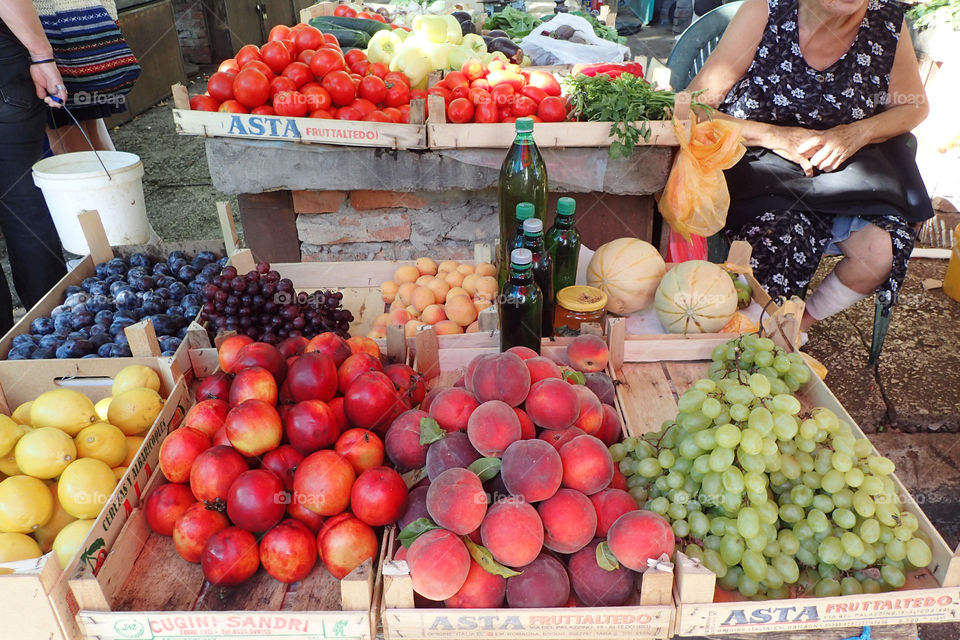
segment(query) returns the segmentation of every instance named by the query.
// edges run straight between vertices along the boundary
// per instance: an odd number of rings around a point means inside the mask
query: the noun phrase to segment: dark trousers
[[[6,242],[12,270],[14,286],[24,306],[29,309],[66,274],[66,270],[59,238],[40,190],[32,181],[31,166],[42,158],[47,106],[36,97],[35,89],[29,73],[29,60],[25,50],[17,43],[0,36],[0,227]],[[0,336],[13,326],[13,303],[6,279],[0,269]]]

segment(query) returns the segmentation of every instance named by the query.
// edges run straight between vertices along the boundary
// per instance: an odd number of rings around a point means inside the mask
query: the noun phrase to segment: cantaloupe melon
[[[737,294],[731,278],[722,268],[715,264],[705,261],[694,260],[681,263],[666,273],[656,291],[654,304],[657,316],[664,328],[671,333],[712,333],[720,331],[731,320],[737,309]]]
[[[607,294],[608,300],[606,310],[622,316],[645,308],[652,303],[656,289],[666,270],[664,261],[658,252],[650,243],[634,238],[621,238],[602,245],[593,256],[587,269],[587,284],[602,290]]]

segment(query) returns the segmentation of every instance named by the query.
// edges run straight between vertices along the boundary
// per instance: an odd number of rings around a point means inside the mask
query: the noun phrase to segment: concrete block
[[[323,216],[303,215],[297,216],[297,229],[301,242],[319,245],[371,242],[395,242],[409,240],[411,232],[411,218],[405,213],[388,213],[360,214],[348,211],[342,212]]]

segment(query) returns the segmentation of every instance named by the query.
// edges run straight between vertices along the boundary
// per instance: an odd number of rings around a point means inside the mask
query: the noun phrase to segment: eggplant
[[[472,18],[470,14],[464,11],[456,11],[451,14],[460,24],[467,21],[472,21]]]
[[[491,52],[499,51],[506,55],[510,62],[516,64],[520,64],[523,60],[524,55],[522,49],[514,42],[508,38],[504,37],[496,37],[488,45],[488,51]]]
[[[487,35],[482,35],[483,40],[487,47],[488,53],[493,51],[489,48],[494,38],[491,37]]]
[[[492,38],[504,37],[507,38],[510,36],[504,31],[499,29],[495,29],[490,31],[486,34]]]
[[[473,22],[468,20],[460,23],[461,30],[463,35],[472,34],[477,34],[478,30]]]

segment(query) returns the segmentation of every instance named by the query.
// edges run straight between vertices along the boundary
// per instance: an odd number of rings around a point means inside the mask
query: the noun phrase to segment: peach
[[[539,354],[531,348],[523,346],[515,346],[508,349],[506,352],[515,354],[523,360],[525,360],[539,356]]]
[[[466,290],[459,286],[451,286],[447,293],[446,298],[448,300],[454,297],[461,296],[465,296],[470,298],[469,294]]]
[[[571,587],[583,605],[589,607],[600,607],[621,606],[629,599],[634,590],[634,574],[623,565],[612,571],[608,571],[598,565],[596,558],[596,548],[603,541],[599,538],[590,542],[582,549],[571,556],[568,562]]]
[[[601,337],[591,334],[582,334],[573,339],[567,349],[567,357],[572,367],[578,371],[586,373],[603,371],[607,365],[609,353],[607,346]]]
[[[474,273],[465,276],[461,285],[468,293],[471,297],[476,295],[476,283],[480,277]]]
[[[431,405],[436,396],[446,389],[437,387],[428,391],[423,399],[420,404],[420,409],[424,411],[429,411]]]
[[[428,414],[422,410],[414,409],[403,413],[394,420],[387,430],[384,439],[384,443],[386,454],[397,469],[403,472],[422,467],[426,464],[426,460],[428,445],[420,445],[420,431],[422,419],[427,418]]]
[[[470,443],[466,434],[458,432],[448,434],[442,439],[431,444],[428,448],[425,465],[428,476],[432,483],[442,472],[452,468],[461,468],[466,469],[472,463],[481,457]]]
[[[544,546],[559,553],[570,554],[581,549],[595,537],[597,525],[597,514],[589,498],[579,491],[561,488],[555,495],[539,504],[537,509],[543,523],[544,531]]]
[[[434,327],[437,335],[456,335],[464,332],[464,328],[452,320],[445,319],[435,324]]]
[[[229,393],[229,403],[232,408],[249,399],[257,399],[272,405],[276,405],[278,396],[278,386],[275,378],[267,369],[257,366],[252,366],[239,371],[235,377]]]
[[[419,286],[411,293],[411,300],[412,304],[417,310],[418,314],[422,313],[428,306],[435,304],[435,299],[434,292],[426,286]]]
[[[382,313],[375,319],[373,323],[373,327],[381,327],[379,326],[386,327],[389,323],[389,319],[390,313]]]
[[[473,381],[476,370],[480,363],[485,360],[498,357],[498,354],[485,354],[473,358],[468,364],[464,376],[464,385],[466,389],[471,392],[474,392]]]
[[[620,470],[618,465],[614,465],[614,476],[607,488],[618,489],[625,491],[629,491],[630,488],[627,482],[627,478]]]
[[[405,307],[411,304],[412,296],[413,291],[417,288],[416,282],[405,282],[399,286],[397,297],[396,299],[400,301],[403,305]]]
[[[610,527],[620,516],[627,512],[637,510],[639,507],[632,497],[624,490],[613,488],[607,488],[588,497],[593,504],[597,514],[597,537],[606,538]]]
[[[426,286],[428,282],[429,282],[433,279],[434,275],[421,275],[415,282],[418,286],[418,287],[422,286]]]
[[[520,497],[529,502],[538,502],[551,498],[561,486],[563,471],[561,457],[554,448],[542,440],[536,439],[527,439],[512,443],[504,452],[502,458],[501,474],[505,487],[512,495]]]
[[[410,490],[406,509],[397,521],[397,526],[401,530],[417,519],[430,517],[426,506],[426,495],[428,490],[428,486],[417,486]]]
[[[604,372],[592,372],[585,374],[585,385],[593,391],[602,403],[613,406],[615,402],[616,393],[614,381]]]
[[[585,434],[582,429],[572,426],[566,429],[560,430],[545,430],[539,435],[539,439],[545,441],[555,448],[559,453],[560,448],[575,437]]]
[[[490,276],[485,276],[478,279],[475,286],[476,288],[476,297],[479,299],[484,299],[489,301],[493,301],[499,292],[497,279]]]
[[[580,411],[574,425],[590,435],[596,435],[600,430],[604,419],[603,406],[597,397],[590,389],[583,385],[573,385],[573,388],[579,397],[580,403]]]
[[[493,358],[485,359],[478,363],[472,379],[472,385],[477,398],[481,401],[494,400],[501,400],[512,406],[517,406],[524,402],[530,389],[530,373],[522,360],[517,355],[510,353],[502,353]]]
[[[436,524],[458,535],[465,535],[480,526],[487,511],[487,497],[479,477],[468,469],[455,467],[446,470],[431,480],[426,501],[428,513]]]
[[[458,271],[453,271],[444,276],[444,281],[452,287],[462,288],[462,284],[465,277],[466,276]]]
[[[537,436],[535,426],[525,411],[515,406],[513,409],[519,419],[521,427],[521,439],[535,439]]]
[[[438,266],[434,260],[428,257],[421,257],[416,259],[415,265],[418,271],[421,275],[436,275]]]
[[[387,335],[387,328],[384,326],[375,326],[367,333],[366,337],[373,339],[385,339]]]
[[[589,435],[581,435],[574,438],[562,446],[559,451],[563,467],[563,486],[580,491],[587,495],[599,492],[612,481],[614,464],[607,448],[599,439]]]
[[[434,325],[442,321],[447,319],[444,309],[443,304],[433,303],[424,308],[421,314],[420,319],[427,324]]]
[[[410,568],[410,575],[414,591],[427,598],[438,601],[453,597],[465,583],[470,569],[471,557],[464,544],[457,535],[442,529],[434,529],[418,537],[409,547],[406,560]]]
[[[340,394],[345,394],[351,384],[361,375],[369,371],[383,371],[383,367],[381,361],[368,353],[355,353],[347,358],[340,366],[338,370],[338,388]]]
[[[462,327],[466,327],[477,319],[478,312],[469,296],[448,296],[444,306],[444,310],[448,318]]]
[[[193,428],[203,433],[210,439],[223,425],[230,407],[226,401],[214,398],[199,401],[189,410],[184,418],[182,426]]]
[[[411,320],[416,318],[405,309],[397,309],[389,313],[387,325],[404,325]]]
[[[542,549],[544,537],[544,532],[541,520],[535,508],[521,498],[507,497],[498,501],[489,508],[480,528],[480,533],[483,546],[491,553],[496,561],[509,567],[521,567],[534,561]]]
[[[675,536],[669,522],[662,516],[654,512],[643,510],[636,510],[621,515],[608,530],[608,540],[611,551],[621,564],[635,571],[644,572],[648,567],[648,560],[659,558],[663,553],[672,558],[675,547]]]
[[[469,417],[480,404],[474,396],[463,388],[450,388],[439,393],[434,399],[429,408],[430,416],[436,420],[445,431],[462,431],[466,429]]]
[[[420,320],[416,319],[410,319],[404,326],[404,334],[406,338],[411,338],[416,336],[419,327],[428,325]]]
[[[387,304],[392,303],[396,298],[399,288],[399,284],[391,280],[392,281],[386,281],[381,284],[381,294],[383,301]]]
[[[405,265],[397,268],[394,274],[394,281],[401,284],[406,283],[413,283],[421,274],[417,268],[412,265]]]
[[[495,266],[490,263],[486,262],[481,262],[476,265],[475,269],[475,273],[481,276],[496,276],[497,270]]]
[[[450,272],[455,271],[459,265],[459,262],[452,260],[443,260],[438,266],[438,272],[442,271],[446,272]]]
[[[468,438],[473,446],[481,455],[489,457],[500,457],[509,445],[519,440],[521,435],[521,429],[519,419],[510,406],[500,400],[491,400],[481,404],[469,417],[467,427]]]
[[[504,602],[507,579],[490,573],[475,561],[471,560],[470,568],[465,582],[458,592],[444,601],[447,608],[497,608]]]
[[[509,607],[516,608],[562,607],[568,602],[570,594],[569,577],[562,563],[551,555],[541,553],[533,562],[519,569],[522,573],[507,579],[506,599]]]
[[[552,378],[548,378],[531,385],[525,404],[525,409],[535,424],[542,428],[555,430],[564,429],[574,424],[580,412],[580,402],[579,397],[571,385],[564,381]]]
[[[464,333],[478,333],[480,330],[478,321],[475,321],[464,329]]]
[[[541,356],[524,359],[524,363],[530,371],[531,385],[544,379],[551,378],[562,379],[559,367],[551,359]]]
[[[434,294],[434,303],[442,305],[445,301],[451,286],[442,279],[434,277],[426,285]]]
[[[603,420],[599,431],[594,435],[608,446],[620,441],[623,435],[623,427],[619,414],[615,408],[609,405],[602,405],[603,413]]]

